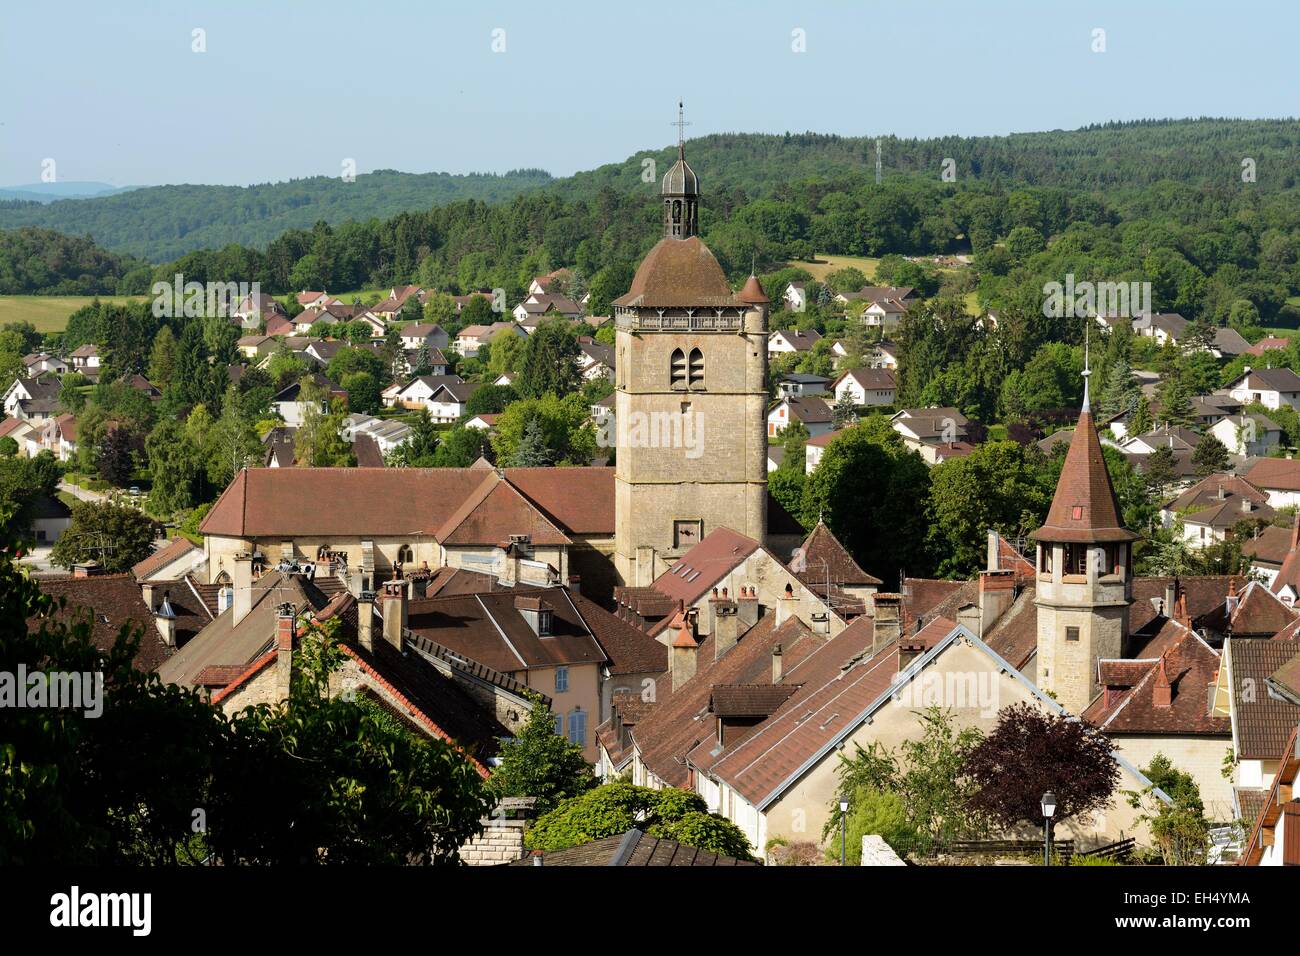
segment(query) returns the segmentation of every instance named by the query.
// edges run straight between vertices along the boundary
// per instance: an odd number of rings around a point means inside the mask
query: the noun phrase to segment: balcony
[[[739,332],[743,326],[743,316],[738,310],[726,315],[722,310],[694,312],[683,314],[672,314],[627,310],[619,310],[616,314],[616,326],[621,329],[638,332]]]

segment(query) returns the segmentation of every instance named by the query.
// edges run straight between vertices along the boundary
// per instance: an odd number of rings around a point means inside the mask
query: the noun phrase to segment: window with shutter
[[[687,366],[688,389],[704,388],[704,358],[700,349],[696,348],[690,351]]]
[[[568,680],[569,676],[567,666],[558,666],[555,671],[555,691],[558,693],[567,692],[569,682]]]
[[[568,738],[570,742],[585,747],[586,739],[587,714],[579,708],[570,713],[568,719]]]
[[[675,349],[671,355],[670,378],[670,387],[676,389],[685,389],[687,380],[687,365],[685,353],[680,349]]]

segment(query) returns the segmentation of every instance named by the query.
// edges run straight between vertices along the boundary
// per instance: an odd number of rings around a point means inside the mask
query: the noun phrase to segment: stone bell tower
[[[686,160],[681,135],[677,160],[661,181],[663,236],[640,264],[628,293],[613,302],[616,333],[615,566],[625,585],[647,585],[712,530],[724,526],[762,542],[766,537],[767,496],[765,435],[768,313],[769,300],[753,275],[739,292],[732,291],[716,258],[698,236],[700,181]]]
[[[1097,660],[1124,656],[1128,633],[1128,613],[1132,598],[1131,545],[1137,536],[1124,527],[1091,413],[1086,369],[1083,405],[1045,524],[1032,534],[1037,542],[1036,604],[1037,608],[1037,683],[1043,690],[1052,692],[1060,704],[1073,714],[1080,714],[1099,693]]]

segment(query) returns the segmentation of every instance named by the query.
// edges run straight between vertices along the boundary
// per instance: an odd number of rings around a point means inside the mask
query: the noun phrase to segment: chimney
[[[1179,595],[1175,611],[1175,619],[1186,628],[1191,629],[1192,624],[1187,607],[1185,591]]]
[[[85,578],[98,576],[100,572],[100,567],[97,561],[90,561],[78,563],[73,565],[73,578]]]
[[[742,635],[757,623],[759,615],[759,604],[755,588],[751,586],[742,586],[737,601],[738,633]]]
[[[285,603],[277,606],[276,627],[276,645],[277,655],[276,666],[277,700],[287,700],[290,692],[292,668],[292,654],[296,631],[296,612],[293,604]]]
[[[154,586],[152,582],[145,581],[141,585],[142,599],[147,606],[152,610],[155,606],[154,601]]]
[[[965,628],[978,637],[981,633],[980,626],[980,608],[978,603],[970,602],[960,606],[957,611],[956,618],[956,623]]]
[[[775,624],[777,628],[781,627],[794,612],[796,601],[792,585],[788,582],[777,603]]]
[[[1014,571],[989,570],[981,573],[979,577],[978,603],[979,607],[979,629],[973,631],[982,639],[1014,603],[1016,593]]]
[[[1162,614],[1167,618],[1174,618],[1175,610],[1179,589],[1179,582],[1176,576],[1166,583],[1162,608]]]
[[[363,591],[357,601],[357,613],[358,617],[357,632],[358,643],[365,651],[373,653],[374,649],[373,626],[374,605],[375,595],[373,591]]]
[[[1162,654],[1158,667],[1153,690],[1153,705],[1158,708],[1170,708],[1172,704],[1172,687],[1167,673],[1165,656]]]
[[[176,615],[169,601],[169,591],[164,591],[161,603],[154,612],[155,622],[165,644],[169,647],[176,647]],[[150,590],[152,594],[152,586]]]
[[[898,650],[898,671],[902,671],[925,652],[925,646],[923,642],[917,640],[910,636],[899,643]]]
[[[1238,598],[1235,587],[1235,579],[1230,577],[1228,594],[1225,599],[1225,611],[1229,619],[1229,624],[1231,623],[1231,619],[1235,612],[1238,604]]]
[[[1241,511],[1244,513],[1250,513],[1253,509],[1254,503],[1249,497],[1243,494],[1241,497]]]
[[[408,626],[408,606],[406,582],[400,579],[392,579],[383,583],[383,598],[382,613],[384,638],[399,652],[403,650],[404,633]]]
[[[902,627],[902,601],[900,593],[878,592],[874,596],[875,613],[874,611],[873,655],[883,647],[901,637]]]
[[[697,663],[698,643],[693,627],[694,615],[679,608],[670,627],[676,627],[676,632],[670,645],[670,661],[672,686],[675,693],[695,675]]]
[[[252,555],[246,551],[235,555],[233,563],[232,585],[233,591],[231,603],[232,626],[241,622],[250,611],[252,602]]]
[[[739,636],[738,604],[727,597],[727,590],[723,589],[721,597],[714,597],[709,600],[709,605],[711,620],[710,631],[712,635],[716,662],[737,643]]]
[[[773,649],[771,657],[772,671],[772,683],[776,684],[780,683],[784,676],[783,655],[782,646],[778,643]]]

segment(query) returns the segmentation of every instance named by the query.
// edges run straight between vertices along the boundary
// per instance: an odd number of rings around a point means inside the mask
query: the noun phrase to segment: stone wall
[[[526,821],[522,819],[485,818],[482,822],[485,831],[460,848],[460,855],[463,862],[470,866],[489,866],[506,864],[522,858],[524,854],[524,832]]]

